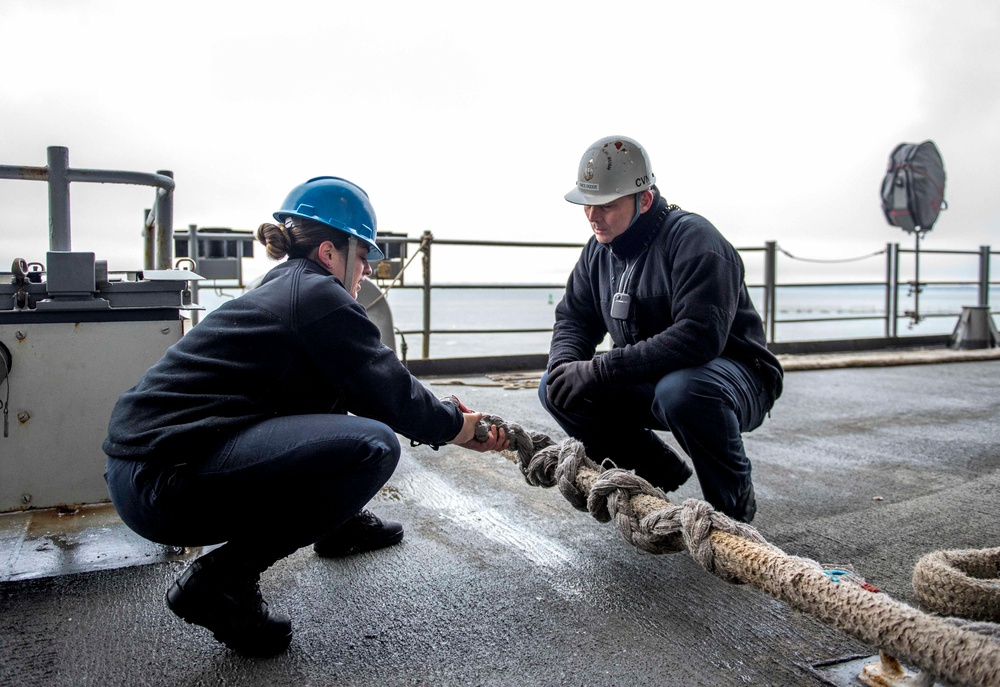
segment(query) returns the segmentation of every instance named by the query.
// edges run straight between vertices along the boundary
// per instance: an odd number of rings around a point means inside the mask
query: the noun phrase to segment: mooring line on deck
[[[587,457],[582,443],[571,439],[557,443],[549,437],[493,415],[485,415],[476,433],[483,437],[491,424],[504,429],[512,449],[501,453],[517,464],[529,485],[557,488],[575,508],[586,511],[602,523],[611,521],[630,544],[654,554],[687,550],[704,569],[729,582],[749,584],[891,655],[883,658],[883,665],[899,659],[953,685],[973,687],[1000,686],[1000,588],[1000,549],[941,552],[923,557],[915,570],[914,581],[917,597],[937,613],[956,613],[974,606],[972,621],[926,613],[895,600],[850,571],[831,569],[809,559],[793,556],[768,543],[754,527],[735,521],[696,498],[679,505],[669,502],[665,493],[627,470],[603,467]]]

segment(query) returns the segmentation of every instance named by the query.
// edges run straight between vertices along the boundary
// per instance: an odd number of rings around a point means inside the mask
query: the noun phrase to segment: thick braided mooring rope
[[[630,472],[615,468],[605,469],[586,456],[582,443],[569,439],[558,444],[549,437],[493,415],[485,415],[480,432],[490,425],[504,428],[511,446],[506,453],[519,467],[529,485],[556,487],[576,509],[587,511],[602,523],[612,521],[625,539],[638,548],[657,554],[687,550],[706,570],[727,581],[751,585],[951,685],[1000,687],[1000,643],[994,623],[974,623],[928,614],[897,601],[869,585],[859,583],[841,571],[831,571],[812,560],[789,555],[769,543],[753,527],[732,520],[701,500],[689,499],[680,505],[669,503],[666,494]],[[982,578],[993,594],[990,603],[995,605],[1000,595],[996,580],[1000,563],[1000,549],[996,549],[987,564],[977,559],[970,563],[972,552],[945,552],[928,573],[924,571],[916,593],[923,603],[933,597],[929,587],[941,588],[936,580],[943,576],[952,580],[948,598],[957,597],[959,569]],[[971,615],[973,619],[987,620],[985,615]]]
[[[987,621],[994,624],[1000,623],[1000,548],[977,550],[955,550],[930,553],[921,558],[915,567],[912,584],[917,598],[926,606],[939,613],[976,621]],[[1000,625],[994,626],[1000,635]]]

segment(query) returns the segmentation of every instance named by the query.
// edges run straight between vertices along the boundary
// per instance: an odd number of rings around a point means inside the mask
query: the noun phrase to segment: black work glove
[[[557,407],[571,409],[577,406],[600,386],[600,381],[597,374],[594,360],[586,360],[563,363],[550,372],[547,378],[547,385],[546,396],[549,403]]]

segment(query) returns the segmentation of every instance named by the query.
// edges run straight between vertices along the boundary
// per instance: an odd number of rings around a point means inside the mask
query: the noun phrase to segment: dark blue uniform
[[[440,401],[405,369],[392,351],[381,343],[379,330],[339,280],[308,259],[291,259],[271,269],[259,287],[221,305],[175,344],[115,406],[103,450],[109,455],[107,477],[112,500],[128,526],[149,539],[167,544],[191,546],[244,541],[270,563],[322,537],[359,510],[391,476],[401,452],[396,432],[419,442],[440,444],[456,437],[464,419],[457,406]]]
[[[652,207],[631,227],[606,246],[591,238],[568,280],[565,296],[557,307],[548,373],[565,362],[594,359],[596,348],[609,333],[614,347],[593,360],[600,390],[572,409],[556,407],[546,395],[546,379],[539,388],[541,401],[569,435],[584,442],[590,456],[598,461],[610,457],[619,467],[632,468],[655,484],[671,468],[658,463],[670,459],[661,442],[649,429],[670,430],[692,460],[706,500],[722,512],[731,512],[750,482],[750,464],[743,449],[741,433],[757,428],[781,392],[783,373],[779,363],[766,347],[762,321],[748,296],[742,260],[733,246],[704,217],[671,207],[658,195]],[[616,292],[626,294],[625,304],[613,307]]]

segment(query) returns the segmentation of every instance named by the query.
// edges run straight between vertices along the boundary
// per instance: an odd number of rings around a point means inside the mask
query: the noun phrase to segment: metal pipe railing
[[[781,251],[776,241],[767,241],[763,247],[740,247],[736,249],[743,255],[762,251],[764,262],[763,284],[748,284],[748,288],[763,290],[761,313],[768,343],[776,342],[778,325],[826,322],[852,322],[876,320],[884,321],[885,338],[899,338],[899,320],[912,317],[913,312],[900,313],[900,287],[977,286],[979,304],[988,304],[990,288],[999,284],[989,281],[991,257],[999,254],[991,251],[989,246],[980,246],[977,251],[955,250],[902,249],[898,243],[887,243],[885,250],[866,257],[874,257],[885,252],[884,280],[820,282],[800,282],[778,283],[778,255]],[[563,289],[566,283],[503,284],[461,283],[435,284],[431,275],[431,245],[462,247],[493,247],[530,249],[545,248],[583,248],[583,243],[572,243],[462,240],[436,240],[430,232],[425,232],[420,238],[386,237],[379,242],[416,244],[423,253],[423,272],[420,286],[396,286],[402,289],[422,289],[422,322],[420,328],[400,331],[404,335],[419,334],[422,338],[422,358],[429,359],[432,335],[471,335],[530,334],[551,332],[551,328],[435,329],[431,325],[432,293],[439,290],[510,289]],[[885,291],[884,312],[871,315],[828,316],[812,318],[779,318],[779,303],[782,290],[794,288],[833,288],[846,286],[883,286]],[[921,255],[925,258],[936,255],[977,256],[979,265],[977,280],[908,280],[902,277],[901,256],[907,254]],[[961,313],[920,313],[920,319],[953,317],[957,319]]]
[[[47,181],[49,189],[49,245],[51,251],[72,251],[70,207],[70,182],[106,183],[150,186],[158,188],[155,206],[157,261],[158,269],[169,269],[172,265],[173,253],[172,236],[174,180],[170,171],[160,171],[155,174],[136,172],[69,168],[67,147],[51,146],[47,148],[47,167],[0,165],[0,179],[11,179]]]
[[[960,313],[919,313],[919,292],[929,286],[978,286],[978,304],[988,306],[990,288],[999,284],[990,280],[992,258],[1000,253],[991,251],[989,246],[980,246],[978,251],[921,248],[918,241],[916,249],[901,249],[898,243],[886,244],[885,282],[821,282],[780,284],[778,278],[778,242],[768,240],[763,247],[745,247],[736,249],[742,254],[764,252],[764,282],[747,286],[763,289],[762,314],[767,342],[776,342],[778,324],[884,319],[887,338],[899,338],[898,321],[908,316],[916,322],[927,317],[958,317]],[[71,182],[106,183],[154,186],[157,190],[154,209],[145,211],[144,221],[145,233],[145,268],[170,269],[173,261],[173,197],[174,183],[172,172],[163,170],[154,174],[135,172],[69,168],[68,148],[54,146],[47,149],[47,167],[0,165],[0,178],[45,181],[49,184],[49,242],[51,251],[70,251],[72,246],[69,195]],[[422,327],[401,334],[422,334],[422,358],[430,358],[430,342],[432,334],[517,334],[550,332],[551,328],[436,330],[431,328],[432,294],[435,289],[455,289],[498,288],[487,284],[457,284],[437,285],[432,282],[431,245],[464,247],[545,248],[583,248],[583,243],[537,242],[513,242],[478,240],[440,240],[427,230],[418,240],[401,237],[379,237],[379,242],[417,244],[422,255],[423,277],[419,287],[398,286],[397,288],[422,288]],[[885,312],[879,315],[865,316],[809,318],[779,318],[779,295],[783,288],[828,288],[840,286],[871,286],[885,284]],[[978,256],[978,280],[920,280],[920,254],[927,256],[939,255]],[[900,315],[899,290],[904,284],[913,288],[915,308]],[[914,281],[901,280],[901,255],[914,254]],[[503,288],[539,288],[562,289],[566,284],[505,284]]]

